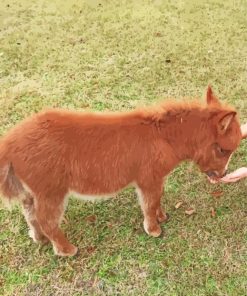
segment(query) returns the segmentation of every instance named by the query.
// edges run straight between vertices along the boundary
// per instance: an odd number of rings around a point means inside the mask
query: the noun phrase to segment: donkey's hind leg
[[[29,193],[26,193],[24,198],[22,199],[22,203],[23,213],[29,227],[29,236],[36,242],[44,243],[48,243],[49,241],[49,239],[45,236],[40,227],[36,218],[35,213],[34,200],[33,196]]]
[[[72,256],[76,254],[78,250],[74,245],[70,243],[61,230],[59,226],[62,217],[64,212],[64,196],[57,196],[53,194],[49,197],[45,197],[41,196],[37,201],[36,215],[37,219],[42,231],[49,239],[53,245],[53,248],[56,255],[63,256]]]

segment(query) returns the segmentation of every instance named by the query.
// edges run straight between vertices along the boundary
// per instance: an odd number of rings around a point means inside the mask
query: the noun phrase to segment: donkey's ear
[[[210,85],[209,85],[207,89],[207,97],[206,95],[207,103],[208,105],[212,105],[219,106],[221,105],[220,102],[214,94],[212,89]]]
[[[237,113],[234,111],[229,111],[227,112],[221,112],[219,116],[218,115],[217,124],[217,128],[218,134],[222,135],[226,133],[226,132],[230,126]]]

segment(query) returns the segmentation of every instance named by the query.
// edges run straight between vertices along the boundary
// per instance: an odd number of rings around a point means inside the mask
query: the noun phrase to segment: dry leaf
[[[211,194],[213,197],[218,198],[223,195],[224,192],[219,190],[217,191],[213,191]]]
[[[84,219],[87,221],[92,223],[96,221],[96,216],[95,215],[92,215],[88,216]]]
[[[157,37],[162,37],[162,34],[160,32],[156,32],[154,35]]]
[[[216,212],[214,208],[211,208],[211,217],[215,218],[214,217],[216,216]]]
[[[186,210],[185,213],[185,214],[190,216],[191,215],[195,213],[195,209],[194,208],[190,208]]]
[[[95,287],[97,285],[98,279],[96,276],[95,279],[94,279],[92,287]]]
[[[113,227],[114,226],[110,223],[108,223],[108,228],[112,229]]]
[[[92,246],[88,246],[86,249],[89,254],[93,253],[96,249],[96,247]]]
[[[180,201],[175,204],[175,208],[178,209],[182,206],[183,203],[184,202]]]

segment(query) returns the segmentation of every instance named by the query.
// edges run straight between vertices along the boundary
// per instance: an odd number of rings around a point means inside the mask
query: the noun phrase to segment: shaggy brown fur
[[[72,192],[85,196],[107,196],[119,191],[127,186],[132,185],[136,187],[144,216],[144,227],[146,232],[155,237],[161,235],[161,228],[159,223],[167,220],[167,216],[161,207],[160,201],[162,195],[164,178],[174,167],[184,160],[192,160],[199,165],[200,169],[212,178],[224,175],[229,158],[232,153],[239,145],[241,138],[240,124],[236,118],[236,112],[230,107],[222,106],[209,87],[207,94],[207,105],[196,103],[180,103],[170,102],[155,108],[146,109],[123,113],[100,114],[72,112],[60,110],[52,110],[34,115],[15,127],[0,140],[0,184],[3,195],[10,199],[16,198],[22,203],[25,216],[31,231],[31,235],[35,241],[51,241],[56,254],[64,256],[76,254],[77,248],[69,242],[61,230],[59,225],[65,209],[66,197]]]

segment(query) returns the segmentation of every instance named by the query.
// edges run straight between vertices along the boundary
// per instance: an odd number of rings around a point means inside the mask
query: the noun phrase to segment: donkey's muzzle
[[[206,173],[209,178],[212,178],[217,177],[219,176],[215,173],[217,172],[211,171],[207,171]]]
[[[206,173],[209,178],[222,178],[227,174],[227,170],[225,170],[223,174],[220,174],[214,171],[207,171]]]

